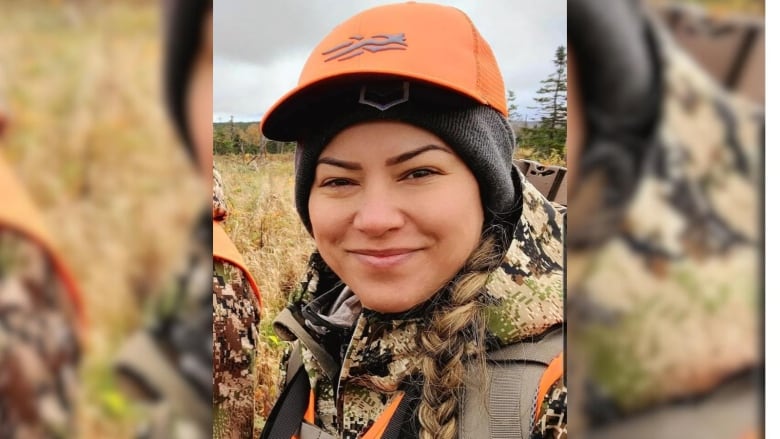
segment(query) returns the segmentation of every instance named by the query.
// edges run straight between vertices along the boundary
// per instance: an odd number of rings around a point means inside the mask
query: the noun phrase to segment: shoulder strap
[[[510,438],[529,439],[540,401],[545,396],[541,391],[545,384],[547,389],[563,375],[563,331],[560,326],[540,339],[516,343],[488,354],[488,360],[485,381],[475,379],[467,382],[465,400],[461,407],[459,433],[461,438],[479,437],[484,438]],[[560,368],[550,366],[556,359]]]
[[[313,353],[324,373],[330,378],[332,382],[336,381],[339,371],[339,367],[327,351],[314,340],[313,338],[295,318],[289,308],[284,308],[273,321],[273,326],[278,335],[287,341],[291,341],[297,338],[307,349]]]
[[[309,403],[310,386],[307,374],[302,364],[295,373],[293,377],[283,391],[273,408],[260,435],[260,439],[290,439],[301,427],[305,411]]]

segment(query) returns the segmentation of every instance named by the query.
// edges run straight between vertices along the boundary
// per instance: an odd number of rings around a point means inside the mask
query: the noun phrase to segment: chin
[[[387,314],[401,313],[410,310],[424,301],[398,300],[403,298],[397,297],[399,289],[396,288],[389,290],[376,289],[372,290],[377,292],[370,297],[361,297],[361,295],[356,293],[361,301],[363,307],[380,313]]]

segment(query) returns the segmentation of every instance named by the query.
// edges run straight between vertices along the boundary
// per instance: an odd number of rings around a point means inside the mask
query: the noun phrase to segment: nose
[[[379,237],[390,231],[400,229],[404,224],[405,218],[397,197],[393,196],[389,190],[379,187],[372,187],[364,191],[360,204],[353,220],[354,227],[363,233],[371,237]]]

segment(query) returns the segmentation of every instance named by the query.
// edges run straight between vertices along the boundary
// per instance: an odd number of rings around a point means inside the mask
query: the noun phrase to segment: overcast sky
[[[398,0],[286,0],[282,1],[258,0],[221,0],[214,3],[214,121],[227,121],[232,115],[236,121],[259,121],[266,110],[279,98],[296,85],[301,70],[310,52],[328,32],[340,23],[360,11],[376,5],[394,3]],[[525,108],[533,104],[533,97],[542,80],[555,70],[552,61],[557,46],[566,44],[566,0],[459,0],[443,1],[430,2],[452,5],[464,11],[472,20],[480,32],[492,47],[504,77],[506,88],[515,92],[518,112],[533,120],[534,111]]]

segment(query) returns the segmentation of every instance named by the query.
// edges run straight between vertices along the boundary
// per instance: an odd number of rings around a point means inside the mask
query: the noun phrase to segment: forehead
[[[349,126],[335,135],[325,147],[322,153],[340,151],[362,151],[367,153],[376,154],[414,148],[431,144],[443,147],[449,151],[454,152],[451,147],[434,133],[411,124],[398,121],[368,121]]]

